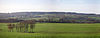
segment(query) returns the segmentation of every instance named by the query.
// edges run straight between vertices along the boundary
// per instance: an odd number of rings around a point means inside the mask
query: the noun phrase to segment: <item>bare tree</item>
[[[30,26],[30,31],[33,32],[33,28],[35,27],[35,20],[27,20],[20,22],[21,25],[24,24],[25,30],[23,31],[28,32],[29,24]],[[22,27],[21,26],[21,28],[22,28]]]
[[[15,26],[15,24],[8,24],[8,26],[9,32],[13,32],[13,30]]]

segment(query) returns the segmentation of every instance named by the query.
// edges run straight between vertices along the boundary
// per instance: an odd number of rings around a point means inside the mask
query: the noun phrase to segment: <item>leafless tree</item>
[[[8,28],[9,32],[13,32],[13,30],[15,26],[15,24],[8,24]]]

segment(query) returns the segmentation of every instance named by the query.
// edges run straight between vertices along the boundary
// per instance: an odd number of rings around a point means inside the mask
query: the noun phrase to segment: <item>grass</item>
[[[2,29],[2,31],[0,31],[0,38],[100,38],[100,23],[88,24],[84,24],[70,23],[37,23],[35,28],[34,31],[36,33],[20,33],[13,31],[15,32],[8,32],[7,25],[7,23],[0,23],[0,29]]]

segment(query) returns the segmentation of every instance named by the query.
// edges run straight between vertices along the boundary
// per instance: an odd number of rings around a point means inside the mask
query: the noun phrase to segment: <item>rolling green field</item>
[[[3,29],[1,30],[0,31],[0,38],[100,38],[100,23],[87,24],[83,24],[71,23],[37,23],[35,29],[34,27],[34,32],[36,33],[22,33],[14,31],[15,32],[8,32],[7,23],[0,23],[0,29]]]

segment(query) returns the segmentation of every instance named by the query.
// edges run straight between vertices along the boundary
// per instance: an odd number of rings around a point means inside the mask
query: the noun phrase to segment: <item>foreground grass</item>
[[[35,28],[34,31],[36,33],[20,33],[13,31],[15,32],[8,32],[7,29],[6,23],[0,23],[0,29],[4,29],[1,31],[0,32],[0,38],[100,38],[100,24],[99,23],[93,24],[80,24],[66,23],[37,23]]]

